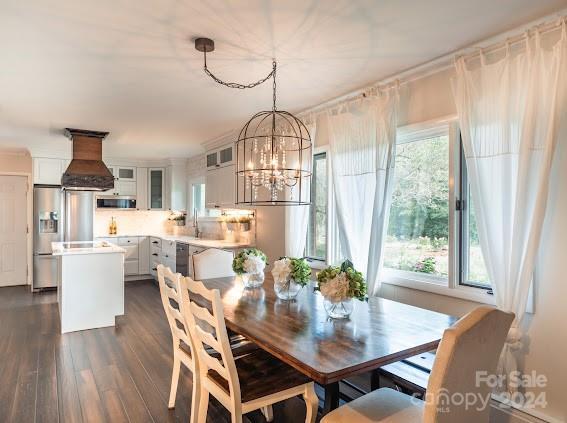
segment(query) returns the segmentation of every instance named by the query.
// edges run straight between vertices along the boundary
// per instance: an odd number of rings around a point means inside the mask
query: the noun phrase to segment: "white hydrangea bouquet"
[[[283,257],[276,261],[275,261],[272,271],[272,275],[274,279],[274,289],[279,299],[288,300],[295,298],[299,292],[301,288],[309,282],[311,275],[311,269],[306,260],[302,258]]]
[[[267,255],[260,250],[255,248],[248,248],[250,249],[245,249],[238,253],[233,260],[232,267],[234,272],[242,277],[245,286],[250,287],[257,287],[262,285],[264,280],[264,270],[267,264]]]
[[[366,282],[361,272],[355,270],[351,261],[347,260],[339,266],[330,266],[318,273],[317,276],[318,285],[315,289],[321,292],[324,299],[324,307],[331,318],[346,318],[353,312],[353,304],[352,299],[364,300],[366,296]]]

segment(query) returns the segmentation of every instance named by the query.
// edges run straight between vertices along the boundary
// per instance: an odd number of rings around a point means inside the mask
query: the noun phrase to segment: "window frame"
[[[459,230],[458,255],[458,268],[459,274],[458,282],[460,286],[476,288],[485,290],[488,294],[492,294],[492,286],[468,279],[468,265],[470,253],[469,242],[469,214],[468,214],[470,202],[470,184],[466,164],[466,160],[461,135],[459,130],[459,137],[458,141],[459,145],[459,197],[455,206],[457,217]]]
[[[488,286],[477,286],[461,284],[462,274],[461,268],[462,258],[461,238],[462,224],[462,213],[457,208],[457,201],[462,201],[461,192],[463,176],[461,170],[464,164],[461,157],[462,153],[462,146],[457,118],[455,115],[439,119],[397,128],[397,143],[401,143],[448,134],[449,138],[449,254],[448,277],[441,285],[438,280],[432,280],[431,275],[422,275],[412,272],[406,272],[393,269],[384,269],[382,282],[386,284],[404,287],[477,302],[494,305],[494,295],[489,295],[490,291]]]
[[[326,247],[324,259],[312,257],[308,254],[309,233],[310,233],[309,229],[313,212],[312,208],[314,200],[313,192],[314,182],[311,186],[311,200],[312,204],[309,211],[307,237],[305,245],[304,257],[312,268],[321,269],[325,268],[329,261],[329,252],[331,248],[329,240],[329,222],[330,220],[329,215],[331,210],[332,204],[330,200],[331,180],[330,163],[327,145],[322,147],[317,147],[312,150],[312,164],[313,176],[315,176],[314,171],[315,156],[325,155],[326,165],[327,193],[326,211],[327,219],[325,231]]]

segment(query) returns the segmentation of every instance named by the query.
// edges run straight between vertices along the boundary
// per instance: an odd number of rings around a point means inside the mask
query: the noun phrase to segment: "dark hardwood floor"
[[[158,288],[148,281],[126,283],[126,314],[118,318],[116,327],[84,331],[61,335],[55,291],[31,295],[27,287],[0,288],[0,422],[142,422],[189,421],[191,385],[190,372],[184,369],[180,381],[175,409],[168,411],[167,404],[170,384],[172,360],[171,337],[160,299]],[[295,398],[274,406],[274,422],[304,422],[305,406],[301,399]],[[229,422],[230,414],[212,398],[209,408],[208,422]],[[262,416],[258,413],[248,416],[251,421],[263,421]]]

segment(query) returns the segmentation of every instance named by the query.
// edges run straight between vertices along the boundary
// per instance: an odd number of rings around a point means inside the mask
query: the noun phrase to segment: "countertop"
[[[113,244],[102,241],[78,241],[74,242],[53,242],[52,245],[53,256],[73,255],[96,254],[100,254],[119,253],[124,254],[125,250]]]
[[[98,236],[95,238],[114,238],[134,236],[147,236],[156,237],[164,240],[184,243],[195,246],[209,248],[231,249],[248,247],[253,246],[249,243],[243,242],[235,242],[223,240],[203,239],[185,235],[152,234],[140,233],[142,234],[122,234]]]

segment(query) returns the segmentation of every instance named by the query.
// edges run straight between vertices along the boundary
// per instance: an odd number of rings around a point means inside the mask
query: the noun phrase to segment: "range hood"
[[[61,178],[61,184],[62,188],[67,190],[90,191],[106,191],[114,188],[114,177],[110,171],[102,161],[102,141],[109,133],[103,132],[70,128],[65,128],[65,135],[70,138],[73,144],[73,153],[72,160]]]

